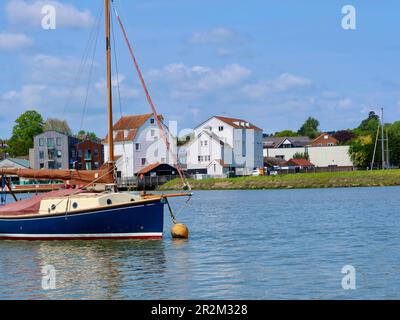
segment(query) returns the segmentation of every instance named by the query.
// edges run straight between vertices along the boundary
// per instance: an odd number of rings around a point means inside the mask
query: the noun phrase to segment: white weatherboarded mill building
[[[255,169],[263,167],[263,134],[262,130],[246,120],[215,116],[200,124],[194,131],[194,139],[186,146],[186,159],[187,169],[194,173],[199,173],[215,175],[226,172],[226,168],[234,172],[239,175],[249,175]]]
[[[126,116],[117,121],[113,127],[114,135],[114,146],[118,176],[124,178],[131,178],[138,172],[148,166],[155,163],[165,163],[173,165],[171,157],[168,153],[163,139],[160,139],[160,134],[155,117],[151,114],[139,115]],[[104,149],[105,161],[109,158],[108,136],[104,141]],[[167,127],[162,123],[167,133]],[[159,116],[161,121],[163,120],[162,116]],[[174,148],[174,144],[171,144],[171,148]]]

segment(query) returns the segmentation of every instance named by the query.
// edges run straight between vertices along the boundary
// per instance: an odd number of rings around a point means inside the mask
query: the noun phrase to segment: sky
[[[307,117],[311,116],[320,120],[320,130],[329,131],[356,127],[370,110],[379,111],[382,106],[385,110],[385,121],[390,122],[400,120],[400,18],[400,2],[396,0],[323,0],[217,0],[115,0],[115,5],[120,13],[157,109],[168,121],[177,120],[179,131],[194,127],[214,115],[246,119],[270,133],[287,129],[298,130]],[[15,119],[26,110],[37,110],[45,118],[66,119],[75,133],[82,129],[96,132],[100,137],[106,134],[105,61],[103,15],[103,0],[78,1],[74,0],[2,0],[0,6],[0,138],[10,138]],[[122,36],[114,17],[115,50],[118,72],[114,60],[113,67],[114,101],[114,116],[149,113],[150,111]],[[356,30],[345,30],[342,26],[342,7],[351,4],[356,10]],[[51,4],[56,10],[56,30],[44,30],[41,26],[43,16],[42,7]]]

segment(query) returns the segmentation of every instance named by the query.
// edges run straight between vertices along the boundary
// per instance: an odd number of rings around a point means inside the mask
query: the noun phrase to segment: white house
[[[169,154],[164,142],[157,124],[155,117],[151,114],[144,115],[138,115],[126,116],[117,121],[113,127],[114,133],[114,153],[115,153],[118,176],[125,178],[129,178],[134,176],[138,172],[151,164],[157,163],[165,163],[173,165],[173,160],[171,155],[174,150],[174,144],[171,144],[171,149]],[[104,151],[105,161],[109,160],[109,155],[108,136],[104,141]],[[168,133],[167,127],[162,123],[167,135]],[[162,116],[159,116],[161,121],[163,120]]]
[[[214,161],[223,162],[226,167],[240,175],[249,175],[254,169],[263,167],[263,151],[262,130],[246,120],[215,116],[200,124],[194,131],[194,138],[186,147],[187,154],[186,158],[187,168],[190,172],[205,173],[209,172],[209,167]]]
[[[308,153],[310,161],[317,167],[328,167],[332,166],[343,167],[353,167],[349,152],[350,148],[349,146],[324,146],[322,147],[306,147],[284,148],[264,148],[264,157],[276,157],[284,159],[288,161],[293,158],[296,153]]]

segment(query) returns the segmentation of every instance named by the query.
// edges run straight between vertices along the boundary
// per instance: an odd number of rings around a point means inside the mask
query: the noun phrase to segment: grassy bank
[[[257,189],[278,189],[323,188],[356,187],[400,186],[400,170],[387,170],[385,171],[363,171],[345,172],[323,173],[291,174],[275,176],[255,177],[247,177],[223,179],[191,180],[190,183],[194,190],[234,190]],[[160,187],[160,190],[174,190],[181,189],[182,185],[181,181],[176,179]]]

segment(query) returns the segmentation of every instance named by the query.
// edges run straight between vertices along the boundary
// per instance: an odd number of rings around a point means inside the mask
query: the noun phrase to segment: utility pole
[[[385,109],[381,108],[381,130],[382,136],[381,134],[382,140],[381,139],[382,156],[382,170],[385,170],[385,146],[384,148],[385,143],[384,132],[384,110]]]
[[[389,143],[388,130],[386,127],[386,154],[387,168],[390,168],[390,154]]]

